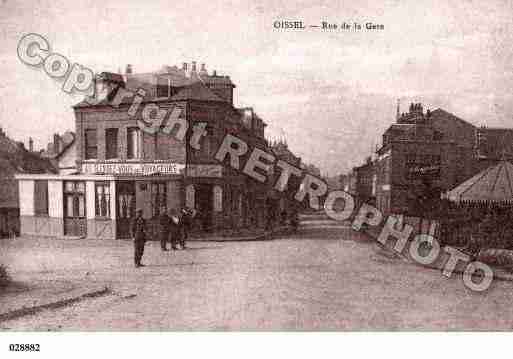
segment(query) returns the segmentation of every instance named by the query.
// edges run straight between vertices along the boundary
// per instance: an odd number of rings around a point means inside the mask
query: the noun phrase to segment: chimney
[[[203,73],[207,73],[206,67],[205,63],[202,63],[201,66],[201,68],[200,72]]]
[[[126,69],[126,74],[131,74],[133,73],[133,69],[131,64],[127,64]]]
[[[32,152],[33,152],[33,141],[32,137],[29,137],[29,151]]]
[[[187,72],[188,68],[188,64],[187,62],[183,62],[182,66],[182,70],[186,72]]]
[[[216,77],[217,75],[217,74],[216,70],[213,70],[213,76]]]
[[[192,66],[191,70],[194,74],[196,71],[196,61],[192,61]]]
[[[57,133],[55,134],[54,135],[53,143],[54,149],[53,147],[54,153],[55,155],[59,154],[61,149],[60,146],[60,137]]]

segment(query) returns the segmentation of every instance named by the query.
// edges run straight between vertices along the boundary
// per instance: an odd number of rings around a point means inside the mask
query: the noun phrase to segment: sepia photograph
[[[44,343],[72,333],[99,332],[128,344],[133,333],[179,335],[191,332],[255,333],[278,335],[282,332],[341,333],[347,341],[352,333],[420,332],[419,346],[427,332],[510,332],[513,328],[513,43],[513,0],[470,1],[244,1],[0,0],[0,329],[3,343],[0,353],[16,356],[16,352],[58,353]],[[38,333],[44,337],[13,338]]]

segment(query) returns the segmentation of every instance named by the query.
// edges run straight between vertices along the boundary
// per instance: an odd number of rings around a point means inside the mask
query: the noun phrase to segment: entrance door
[[[212,185],[206,184],[195,184],[196,189],[195,198],[196,203],[196,207],[199,213],[201,224],[203,230],[209,230],[212,226],[213,199]]]
[[[87,230],[86,218],[85,187],[85,182],[81,181],[65,181],[64,186],[64,235],[75,236],[86,236]]]
[[[130,238],[130,226],[132,219],[135,215],[136,206],[135,193],[135,181],[125,181],[121,182],[116,182],[116,219],[117,239],[125,239]]]

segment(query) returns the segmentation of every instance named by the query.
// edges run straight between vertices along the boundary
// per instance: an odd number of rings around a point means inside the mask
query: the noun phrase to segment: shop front
[[[180,171],[180,166],[174,165],[171,170],[164,173],[146,173],[139,171],[127,172],[127,166],[120,172],[119,167],[110,167],[110,173],[103,167],[102,172],[90,170],[94,167],[85,168],[85,173],[72,175],[30,174],[20,174],[16,176],[19,183],[21,234],[29,235],[105,239],[130,239],[130,224],[134,217],[137,208],[142,209],[144,217],[148,220],[150,236],[157,236],[158,224],[158,215],[164,210],[183,207],[184,201],[183,175]],[[141,165],[132,167],[141,169]]]

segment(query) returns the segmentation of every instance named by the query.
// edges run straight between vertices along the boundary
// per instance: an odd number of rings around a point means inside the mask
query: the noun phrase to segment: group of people
[[[167,244],[170,241],[172,250],[177,250],[181,247],[184,251],[186,248],[186,243],[191,227],[193,219],[197,213],[193,209],[183,208],[179,211],[173,208],[168,211],[162,209],[159,219],[159,235],[161,250],[168,251]],[[144,251],[145,242],[149,239],[146,220],[143,217],[143,213],[142,209],[136,209],[136,215],[131,226],[131,232],[134,243],[134,259],[135,267],[140,267],[144,266],[141,261]]]

